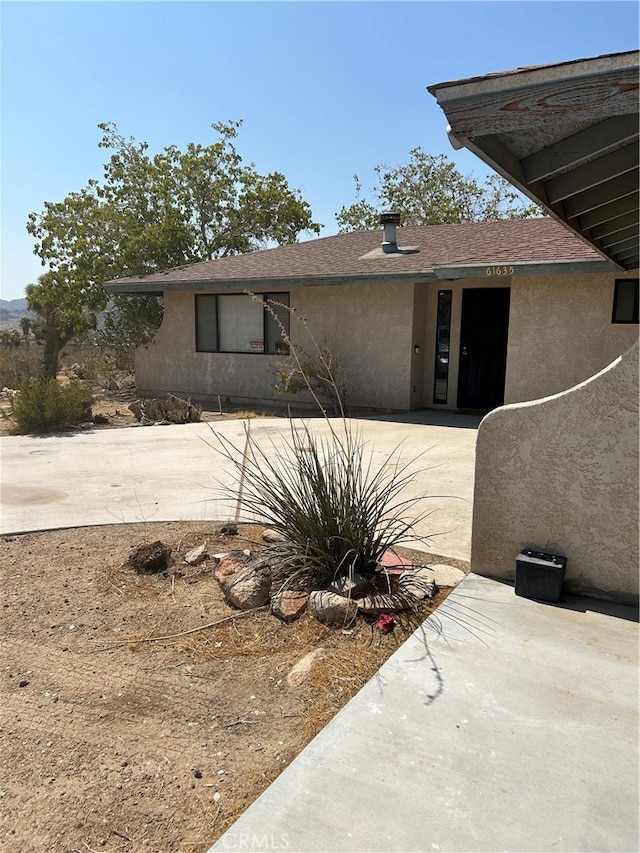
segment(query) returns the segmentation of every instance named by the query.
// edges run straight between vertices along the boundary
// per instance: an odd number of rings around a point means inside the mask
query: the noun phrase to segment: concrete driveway
[[[470,574],[443,604],[211,849],[218,851],[290,850],[329,853],[467,851],[629,851],[638,849],[638,638],[637,609],[570,597],[557,607],[516,597],[510,585]],[[231,464],[208,446],[216,441],[207,424],[137,428],[39,438],[13,437],[1,439],[1,529],[2,533],[119,522],[223,519],[235,513],[221,493],[219,484],[230,483]],[[373,466],[383,465],[398,448],[414,477],[404,496],[414,499],[411,514],[430,513],[416,526],[419,533],[432,536],[431,550],[450,557],[469,558],[477,417],[421,413],[417,415],[353,421],[371,450]],[[252,436],[269,453],[278,454],[289,425],[281,419],[252,420]],[[228,420],[213,427],[243,449],[243,423]],[[326,435],[327,424],[314,419],[313,430]]]
[[[56,528],[126,522],[182,520],[223,520],[234,518],[236,509],[225,495],[224,487],[233,483],[232,464],[213,448],[216,444],[215,432],[235,443],[241,452],[245,444],[244,422],[232,420],[213,423],[112,429],[40,437],[16,436],[1,438],[0,532],[4,534]],[[420,536],[430,536],[430,551],[450,557],[469,559],[475,442],[478,419],[455,415],[420,413],[413,415],[352,421],[365,442],[375,468],[399,460],[414,477],[403,496],[411,500],[410,515],[426,517],[415,526]],[[289,434],[289,421],[279,418],[251,420],[251,433],[260,448],[276,455]],[[322,419],[307,421],[317,435],[326,436],[329,426]]]

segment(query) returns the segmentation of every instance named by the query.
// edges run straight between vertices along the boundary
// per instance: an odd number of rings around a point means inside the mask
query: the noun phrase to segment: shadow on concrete
[[[560,602],[553,602],[536,599],[531,600],[550,608],[568,610],[585,613],[591,612],[622,619],[636,623],[640,622],[640,608],[635,604],[622,603],[570,593],[564,593]],[[502,578],[490,578],[493,582],[515,589],[514,581]]]
[[[362,420],[373,420],[383,422],[414,424],[418,425],[445,426],[467,429],[477,429],[485,413],[475,414],[426,409],[388,414],[370,414],[356,416]]]

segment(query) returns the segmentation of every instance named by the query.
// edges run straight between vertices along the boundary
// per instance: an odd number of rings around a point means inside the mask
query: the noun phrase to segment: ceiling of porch
[[[449,120],[448,134],[454,148],[466,147],[549,213],[626,271],[639,267],[639,81],[638,50],[559,64],[533,67],[428,86]]]

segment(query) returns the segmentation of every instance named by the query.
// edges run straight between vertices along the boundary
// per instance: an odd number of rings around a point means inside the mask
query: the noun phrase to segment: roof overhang
[[[428,91],[435,97],[448,119],[450,143],[456,148],[466,147],[551,215],[620,267],[628,271],[639,267],[639,52],[634,51],[524,69],[428,86]]]
[[[500,265],[474,264],[449,265],[435,264],[430,268],[419,271],[399,271],[383,274],[324,275],[280,278],[210,279],[182,281],[134,279],[114,280],[103,285],[106,291],[111,295],[122,294],[156,296],[169,291],[196,292],[256,292],[292,289],[306,287],[419,284],[437,281],[471,278],[495,278],[526,275],[556,275],[581,273],[590,274],[616,271],[617,266],[609,260],[578,260],[542,261],[524,263],[516,261],[512,263],[501,261]]]
[[[123,293],[141,295],[158,295],[168,291],[248,292],[271,290],[288,290],[294,288],[316,286],[336,286],[410,284],[433,281],[437,278],[434,271],[430,269],[425,271],[397,272],[385,274],[369,275],[365,274],[344,276],[339,275],[277,278],[223,279],[210,279],[173,282],[165,281],[150,282],[143,279],[137,281],[132,279],[109,281],[103,285],[106,291],[111,294]]]

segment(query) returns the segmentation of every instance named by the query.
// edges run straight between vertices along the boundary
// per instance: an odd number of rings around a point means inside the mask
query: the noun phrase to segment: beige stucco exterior
[[[566,275],[520,275],[501,279],[471,278],[438,282],[300,287],[290,289],[290,303],[294,316],[306,318],[318,344],[327,344],[337,355],[348,376],[350,389],[347,404],[355,408],[405,410],[426,407],[456,409],[463,293],[466,288],[508,287],[511,294],[504,403],[521,402],[560,392],[592,376],[630,346],[638,336],[638,325],[616,325],[611,322],[615,278],[625,275],[599,274]],[[276,355],[195,352],[195,292],[166,291],[164,323],[152,343],[137,352],[135,379],[142,395],[161,395],[169,391],[197,399],[269,404],[304,403],[305,394],[280,398],[274,391]],[[447,404],[434,403],[434,372],[436,348],[438,291],[452,291],[452,310]],[[314,348],[301,323],[292,320],[291,334],[293,342],[311,353]]]
[[[314,346],[306,332],[304,323],[294,318],[304,318],[318,345],[327,344],[338,356],[340,363],[348,372],[350,387],[347,405],[406,411],[412,407],[410,378],[412,369],[413,350],[414,288],[412,284],[312,287],[290,289],[292,343],[313,354]],[[170,392],[202,400],[230,399],[236,402],[287,403],[304,401],[305,395],[277,397],[274,388],[276,380],[275,365],[282,358],[268,355],[196,352],[194,292],[169,291],[165,294],[163,324],[151,344],[138,350],[136,356],[136,381],[139,392],[144,395],[158,395]]]
[[[489,413],[480,425],[477,442],[471,564],[474,573],[509,579],[514,577],[516,556],[524,547],[567,556],[566,588],[571,591],[626,601],[637,601],[639,561],[638,544],[638,342],[599,374],[565,392],[545,399],[502,407]]]
[[[456,409],[457,395],[463,290],[467,288],[509,287],[511,291],[505,391],[505,403],[527,401],[560,392],[590,377],[631,346],[638,336],[638,325],[611,324],[615,278],[638,277],[636,272],[631,274],[520,275],[502,279],[470,278],[427,285],[426,307],[425,354],[423,397],[425,406],[433,405],[434,359],[435,349],[437,296],[439,290],[452,290],[452,307],[448,403],[438,408]]]

